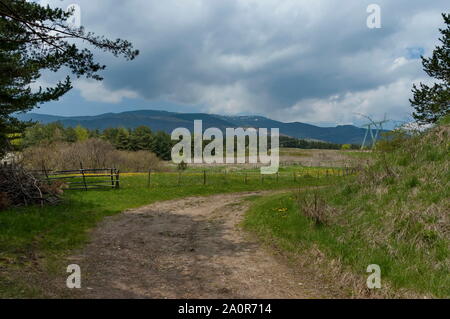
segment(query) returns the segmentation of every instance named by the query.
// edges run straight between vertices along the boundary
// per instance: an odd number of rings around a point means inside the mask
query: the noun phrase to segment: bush
[[[329,224],[333,216],[336,215],[336,210],[327,204],[325,200],[319,196],[317,192],[311,194],[307,192],[302,192],[302,191],[296,194],[295,199],[298,207],[301,213],[308,218],[313,221],[316,226],[321,226]]]
[[[183,171],[187,169],[187,163],[183,161],[182,161],[177,165],[177,169],[180,171]]]
[[[81,126],[73,127],[65,127],[60,123],[56,122],[48,124],[36,124],[26,129],[20,142],[18,148],[23,149],[28,147],[39,146],[44,144],[63,143],[61,142],[72,143],[85,141],[90,138],[100,138],[112,144],[116,149],[128,151],[139,151],[141,150],[150,151],[157,155],[162,160],[171,160],[171,149],[173,144],[170,135],[161,131],[154,133],[149,127],[141,126],[134,129],[128,129],[123,127],[113,128],[108,128],[102,131],[98,130],[90,130]]]
[[[139,151],[135,152],[131,151],[116,150],[112,144],[106,141],[96,138],[92,138],[84,141],[69,143],[62,142],[29,147],[22,152],[21,162],[26,167],[33,170],[41,170],[44,168],[50,170],[68,170],[80,168],[80,164],[85,168],[116,168],[126,172],[131,172],[148,171],[148,169],[157,170],[160,168],[160,161],[155,154],[149,151]]]

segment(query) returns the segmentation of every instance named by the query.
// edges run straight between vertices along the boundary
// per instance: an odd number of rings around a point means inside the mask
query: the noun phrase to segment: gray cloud
[[[438,27],[442,25],[441,12],[448,8],[447,0],[426,1],[418,0],[376,1],[382,7],[382,29],[370,29],[366,27],[367,5],[375,1],[350,0],[346,1],[256,0],[179,0],[151,1],[147,0],[107,1],[76,0],[82,10],[82,23],[87,29],[110,36],[130,39],[142,53],[134,62],[125,62],[100,53],[101,59],[109,66],[99,93],[115,92],[115,101],[120,101],[120,92],[132,97],[132,92],[147,100],[161,100],[190,105],[198,105],[199,110],[232,114],[241,113],[257,113],[288,121],[333,122],[345,123],[354,121],[356,111],[379,116],[386,112],[398,118],[410,112],[408,98],[412,82],[421,80],[424,76],[418,56],[422,52],[429,54],[437,41]],[[76,87],[81,91],[90,85],[83,83]],[[87,93],[91,98],[95,96],[95,86]],[[49,3],[67,3],[54,0]]]

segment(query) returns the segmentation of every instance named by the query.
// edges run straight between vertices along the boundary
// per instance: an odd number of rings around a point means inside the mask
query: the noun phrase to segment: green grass
[[[348,267],[364,281],[367,276],[366,269],[369,264],[379,264],[382,271],[382,281],[387,280],[394,289],[406,288],[419,293],[431,294],[437,297],[450,297],[450,290],[449,273],[446,263],[448,256],[448,241],[443,240],[435,241],[433,245],[422,249],[410,243],[388,241],[384,243],[374,243],[368,240],[368,237],[364,230],[364,225],[378,222],[373,215],[369,215],[364,219],[357,222],[340,223],[324,226],[318,226],[313,221],[302,214],[294,198],[294,193],[255,199],[252,208],[248,211],[243,226],[248,230],[256,233],[265,241],[275,243],[281,248],[291,252],[305,251],[313,247],[317,247],[329,258],[339,259],[343,265]],[[330,190],[320,190],[325,193]]]
[[[16,208],[0,212],[0,274],[7,274],[8,270],[29,266],[33,259],[37,256],[51,267],[53,261],[86,243],[89,231],[106,216],[114,215],[126,209],[138,207],[158,201],[185,197],[256,190],[271,190],[306,186],[321,185],[333,182],[337,177],[326,177],[318,178],[298,177],[295,182],[291,175],[285,177],[281,176],[277,180],[275,176],[266,176],[263,181],[256,175],[247,177],[247,185],[244,181],[244,174],[228,174],[225,179],[223,174],[217,174],[207,173],[207,184],[203,185],[203,174],[183,174],[179,185],[177,173],[159,173],[151,175],[151,188],[147,188],[148,178],[147,174],[121,174],[121,188],[117,190],[97,191],[79,191],[67,192],[62,203],[56,206],[36,206]],[[18,282],[11,286],[11,281],[3,277],[0,281],[0,297],[17,296],[22,289],[17,287],[22,284]],[[36,295],[36,293],[28,291],[25,295]],[[31,291],[37,288],[32,286]]]
[[[287,178],[292,178],[292,174],[295,172],[298,176],[302,176],[306,175],[317,176],[317,172],[321,176],[326,175],[328,170],[328,175],[341,175],[343,170],[343,169],[338,167],[312,166],[304,166],[300,165],[296,165],[280,166],[278,172],[279,170],[279,176],[283,176]],[[188,167],[186,170],[181,172],[183,176],[189,176],[189,174],[198,174],[199,177],[206,170],[209,175],[213,174],[214,175],[224,176],[224,174],[229,173],[233,175],[246,174],[244,173],[251,174],[258,180],[260,176],[260,168],[256,167],[235,167],[234,169],[224,166],[216,166],[207,168],[203,167]],[[179,172],[174,170],[170,173],[174,174],[174,173],[178,174]]]
[[[247,215],[244,226],[260,235],[264,239],[277,242],[284,249],[294,251],[307,249],[315,245],[330,258],[338,259],[355,273],[361,275],[362,280],[367,277],[366,269],[369,264],[378,264],[382,271],[382,278],[393,292],[405,289],[420,295],[424,294],[447,299],[450,295],[450,287],[448,222],[450,203],[450,175],[449,171],[450,145],[448,137],[448,128],[438,128],[426,134],[409,138],[395,138],[386,145],[381,144],[375,163],[359,176],[340,180],[332,186],[314,190],[326,203],[324,207],[333,207],[329,214],[329,222],[318,226],[306,215],[301,203],[297,203],[292,194],[275,196],[257,200]],[[299,196],[311,196],[310,191],[306,191]]]

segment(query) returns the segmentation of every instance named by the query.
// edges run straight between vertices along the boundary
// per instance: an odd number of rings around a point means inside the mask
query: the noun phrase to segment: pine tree
[[[154,136],[153,142],[151,147],[151,151],[157,155],[160,159],[166,160],[170,160],[171,158],[171,151],[172,141],[170,135],[162,131],[158,131]]]
[[[447,28],[439,30],[443,36],[439,40],[442,46],[437,46],[433,52],[432,57],[428,58],[422,57],[422,62],[425,72],[430,76],[440,81],[431,86],[420,83],[418,88],[415,84],[412,91],[414,96],[410,101],[415,110],[413,116],[418,122],[423,124],[436,123],[442,117],[449,114],[450,104],[450,92],[449,88],[450,84],[450,14],[442,14]]]
[[[72,143],[77,141],[77,135],[75,129],[72,127],[67,127],[64,131],[64,136],[65,136],[64,140],[67,142]]]
[[[83,27],[74,27],[67,23],[74,12],[66,12],[61,9],[55,9],[24,0],[0,0],[0,155],[8,143],[7,134],[23,131],[25,125],[12,116],[14,113],[28,111],[45,102],[56,100],[66,93],[72,88],[70,76],[58,82],[54,87],[32,91],[30,85],[40,78],[42,71],[47,70],[57,72],[63,67],[68,68],[77,78],[82,76],[98,80],[102,79],[98,73],[106,67],[95,62],[92,52],[87,48],[80,49],[74,44],[74,40],[80,40],[96,48],[110,52],[116,56],[122,55],[129,60],[133,59],[138,55],[138,51],[133,49],[132,44],[121,39],[111,40],[85,31]]]
[[[131,131],[130,138],[130,149],[134,151],[143,150],[150,150],[153,143],[153,134],[150,128],[145,126],[140,126],[135,129]]]
[[[125,150],[129,150],[130,148],[130,134],[128,129],[123,127],[119,127],[118,129],[115,143],[114,143],[117,149]]]

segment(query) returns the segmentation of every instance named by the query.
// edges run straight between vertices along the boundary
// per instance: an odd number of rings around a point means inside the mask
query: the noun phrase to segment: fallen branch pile
[[[59,201],[63,192],[64,185],[61,183],[48,183],[47,181],[43,181],[34,176],[33,174],[19,166],[0,166],[0,210],[12,206],[18,206],[34,204],[54,204]]]

